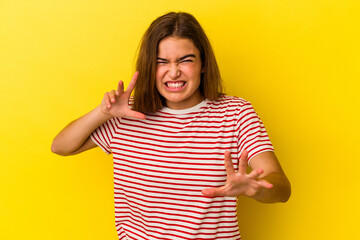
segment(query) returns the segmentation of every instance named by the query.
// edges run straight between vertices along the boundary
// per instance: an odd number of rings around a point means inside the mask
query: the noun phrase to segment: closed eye
[[[186,62],[193,62],[193,60],[191,59],[187,59],[182,61],[181,62],[181,63]]]
[[[157,58],[157,64],[164,64],[168,63],[168,60],[163,58]]]

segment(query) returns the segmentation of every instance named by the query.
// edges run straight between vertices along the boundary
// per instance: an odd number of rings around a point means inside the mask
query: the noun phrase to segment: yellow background
[[[117,239],[114,224],[111,156],[106,156],[100,149],[92,150],[77,156],[61,157],[51,153],[50,148],[53,137],[69,122],[94,108],[101,100],[104,93],[116,87],[119,79],[128,82],[134,71],[135,53],[141,36],[152,20],[169,11],[186,11],[195,15],[206,31],[213,45],[228,94],[240,96],[252,102],[266,126],[282,165],[292,184],[292,196],[286,204],[262,204],[246,198],[239,199],[239,222],[243,240],[352,239],[359,236],[359,162],[358,151],[360,134],[359,129],[359,49],[360,37],[359,4],[357,0],[239,0],[205,1],[187,0],[178,1],[66,0],[0,0],[0,178],[0,239],[68,240]]]

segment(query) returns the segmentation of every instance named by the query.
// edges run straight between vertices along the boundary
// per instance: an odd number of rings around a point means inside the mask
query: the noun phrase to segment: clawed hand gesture
[[[265,180],[259,179],[259,176],[263,173],[263,169],[255,169],[248,174],[246,172],[247,165],[248,159],[248,154],[245,149],[240,156],[239,166],[239,170],[236,172],[234,169],[230,153],[227,151],[225,151],[225,167],[227,174],[227,179],[225,185],[221,187],[215,188],[207,188],[202,190],[202,194],[209,197],[223,196],[234,197],[244,195],[249,197],[253,197],[263,189],[269,189],[274,186]]]
[[[131,93],[134,89],[137,78],[138,78],[139,72],[135,72],[135,73],[128,86],[124,92],[124,85],[122,81],[118,82],[118,87],[116,91],[114,90],[105,93],[104,97],[101,104],[101,109],[104,114],[109,114],[113,117],[129,117],[141,119],[145,119],[145,115],[139,112],[131,110],[129,106],[129,100]]]

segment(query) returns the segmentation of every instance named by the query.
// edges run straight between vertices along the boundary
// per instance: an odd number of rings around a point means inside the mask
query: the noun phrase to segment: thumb
[[[143,113],[131,110],[129,110],[126,115],[128,117],[130,117],[138,119],[146,119],[146,117]]]
[[[204,196],[211,197],[224,196],[224,185],[223,187],[215,188],[207,188],[202,190],[202,193]]]

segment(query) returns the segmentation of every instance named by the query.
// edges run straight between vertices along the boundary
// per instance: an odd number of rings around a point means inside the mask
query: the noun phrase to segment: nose
[[[180,76],[180,70],[178,64],[171,64],[169,71],[169,74],[172,79],[175,79]]]

